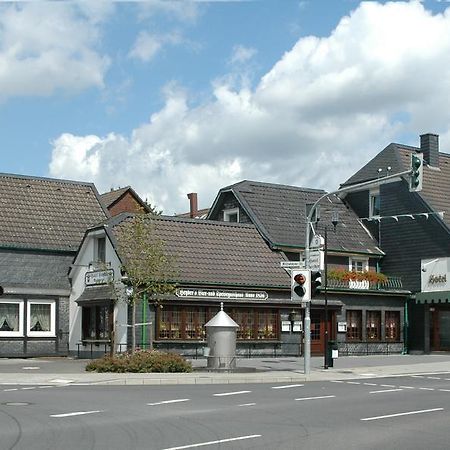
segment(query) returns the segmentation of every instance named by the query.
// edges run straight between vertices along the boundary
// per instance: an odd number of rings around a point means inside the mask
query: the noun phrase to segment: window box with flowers
[[[328,278],[327,282],[329,287],[338,287],[354,289],[377,289],[387,281],[388,277],[381,273],[373,271],[367,271],[359,272],[342,269],[333,269],[328,272]]]

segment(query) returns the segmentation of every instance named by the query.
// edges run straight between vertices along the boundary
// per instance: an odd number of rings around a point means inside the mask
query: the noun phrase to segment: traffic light
[[[410,192],[417,192],[422,190],[423,168],[423,153],[411,153],[411,168],[410,185],[410,189],[409,187]]]
[[[311,300],[311,274],[309,270],[292,270],[291,277],[291,300],[296,301],[307,301]]]
[[[321,285],[321,272],[317,271],[318,272],[312,272],[311,275],[311,298],[313,298],[318,294],[320,293]]]

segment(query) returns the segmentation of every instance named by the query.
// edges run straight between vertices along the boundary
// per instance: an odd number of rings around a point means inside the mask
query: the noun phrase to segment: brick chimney
[[[191,193],[187,194],[187,196],[190,201],[190,217],[193,218],[197,217],[198,215],[198,208],[197,193]]]
[[[426,134],[420,135],[420,149],[423,154],[425,162],[429,165],[433,167],[439,167],[439,135],[435,134],[428,133]]]

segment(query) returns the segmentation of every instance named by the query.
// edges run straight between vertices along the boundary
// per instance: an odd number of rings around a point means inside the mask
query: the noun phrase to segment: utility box
[[[236,335],[239,325],[227,314],[223,310],[223,303],[221,303],[221,309],[210,321],[205,324],[209,353],[207,356],[207,368],[225,370],[233,370],[236,366]]]

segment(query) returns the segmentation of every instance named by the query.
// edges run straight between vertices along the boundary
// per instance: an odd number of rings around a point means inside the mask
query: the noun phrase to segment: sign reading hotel
[[[222,290],[206,289],[184,288],[177,288],[176,291],[176,296],[183,298],[193,298],[210,299],[233,300],[267,300],[268,296],[267,292],[263,291],[230,291]]]
[[[88,286],[98,285],[102,285],[110,283],[114,280],[114,273],[113,269],[109,269],[105,270],[101,270],[86,272],[85,277],[85,285]]]
[[[422,292],[442,291],[446,291],[450,290],[450,258],[445,258],[425,259],[421,261],[421,280]]]

